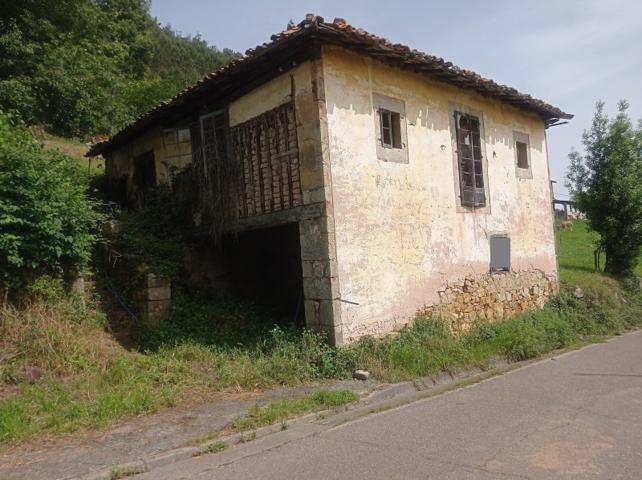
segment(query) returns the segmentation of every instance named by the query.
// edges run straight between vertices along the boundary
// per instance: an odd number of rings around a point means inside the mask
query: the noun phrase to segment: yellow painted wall
[[[231,127],[243,122],[290,101],[292,97],[292,77],[294,77],[295,92],[296,96],[310,95],[311,87],[311,77],[310,62],[305,62],[295,68],[256,88],[245,95],[231,102],[229,106],[229,118]],[[169,181],[170,168],[182,168],[186,166],[184,158],[178,158],[177,154],[186,155],[191,152],[185,150],[189,145],[181,145],[181,151],[177,151],[175,146],[166,148],[163,141],[163,129],[159,127],[153,127],[132,141],[107,155],[107,175],[112,178],[118,178],[127,177],[130,185],[133,174],[133,158],[150,150],[154,151],[156,167],[156,183],[165,183]],[[303,102],[299,102],[297,109],[302,107]]]
[[[263,113],[286,103],[292,99],[292,77],[294,77],[295,94],[299,95],[301,91],[310,90],[311,84],[310,62],[306,61],[300,65],[259,86],[245,95],[233,101],[229,105],[229,123],[231,128]]]
[[[345,340],[349,341],[365,334],[381,335],[406,323],[421,308],[438,300],[437,291],[445,282],[471,275],[487,274],[489,270],[489,236],[494,233],[508,233],[511,238],[513,270],[541,269],[547,274],[557,275],[545,131],[543,121],[537,117],[468,91],[429,80],[419,75],[393,68],[335,47],[324,47],[323,61],[332,181],[332,209],[335,222],[338,269],[341,299],[352,303],[342,302],[341,320]],[[458,172],[454,170],[449,108],[453,103],[483,112],[485,153],[488,159],[489,213],[463,213],[457,208],[455,181]],[[380,161],[376,154],[377,137],[373,93],[404,100],[406,112],[409,164]],[[530,135],[532,179],[517,179],[513,143],[514,129]]]
[[[162,129],[158,126],[149,130],[139,137],[127,144],[108,154],[107,153],[106,170],[108,177],[116,179],[126,178],[127,182],[128,196],[131,188],[134,170],[134,166],[133,161],[136,156],[143,154],[151,150],[154,152],[157,183],[168,182],[168,175],[167,168],[163,163],[165,159],[165,153],[163,145]]]

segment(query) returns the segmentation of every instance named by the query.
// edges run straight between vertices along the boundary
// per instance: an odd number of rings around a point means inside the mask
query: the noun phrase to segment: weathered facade
[[[350,27],[340,18],[329,24],[311,15],[303,22],[274,37],[271,43],[262,46],[147,114],[106,142],[96,145],[91,153],[105,155],[108,176],[124,181],[130,199],[136,200],[150,183],[171,182],[174,173],[189,168],[202,189],[205,209],[224,220],[216,227],[226,233],[266,229],[285,224],[297,224],[299,239],[297,253],[306,326],[326,331],[335,343],[350,342],[364,335],[383,335],[408,323],[420,311],[442,316],[456,329],[465,329],[472,321],[496,319],[543,305],[558,286],[545,128],[570,115],[556,108],[445,62]]]

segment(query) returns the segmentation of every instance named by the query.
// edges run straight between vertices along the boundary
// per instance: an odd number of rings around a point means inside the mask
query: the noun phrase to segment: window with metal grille
[[[388,148],[395,148],[399,149],[402,148],[401,123],[401,117],[400,113],[381,108],[379,109],[381,142],[382,146]]]
[[[480,130],[480,122],[478,117],[472,115],[459,112],[455,112],[455,119],[460,191],[461,204],[465,206],[481,207],[486,205],[486,198],[484,184],[484,177]]]

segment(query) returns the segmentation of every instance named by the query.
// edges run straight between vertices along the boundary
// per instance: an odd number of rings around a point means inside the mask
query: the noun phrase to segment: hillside
[[[27,0],[19,2],[3,2],[0,8],[0,110],[19,118],[29,125],[42,125],[49,133],[88,140],[97,135],[111,134],[159,102],[172,96],[181,89],[228,62],[239,54],[227,49],[219,50],[198,37],[182,36],[167,26],[162,26],[149,14],[149,0]]]
[[[595,266],[594,253],[599,236],[596,232],[589,230],[587,222],[582,220],[575,220],[571,229],[560,229],[557,224],[557,238],[560,274],[560,278],[564,283],[581,285],[591,281],[600,282],[603,276],[595,273]],[[642,259],[640,259],[634,270],[635,275],[642,277]],[[602,254],[600,260],[600,268],[604,269],[606,255]]]

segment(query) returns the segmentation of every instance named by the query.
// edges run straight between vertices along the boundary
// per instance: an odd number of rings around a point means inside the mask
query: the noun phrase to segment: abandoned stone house
[[[303,22],[275,35],[266,43],[164,102],[109,139],[93,146],[88,155],[104,155],[108,177],[125,181],[130,199],[158,183],[172,183],[186,170],[204,193],[202,207],[219,217],[218,229],[237,238],[236,257],[243,275],[257,274],[266,284],[285,288],[291,309],[299,306],[307,326],[325,331],[336,345],[367,335],[379,336],[400,328],[422,311],[442,316],[457,330],[479,319],[494,319],[544,305],[558,283],[546,128],[572,116],[555,107],[434,57],[352,27],[340,18],[330,22],[309,14]],[[203,222],[201,212],[195,212],[194,223]]]

